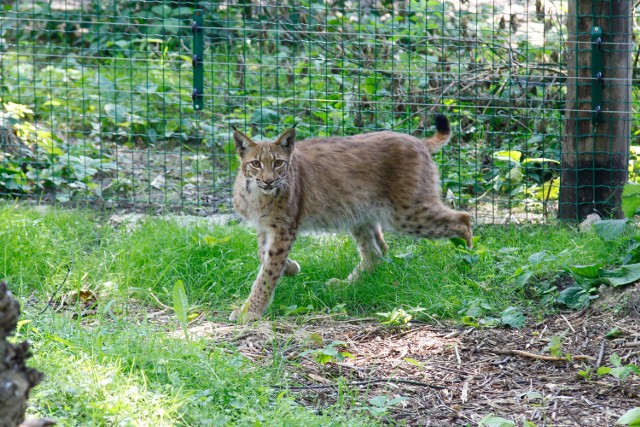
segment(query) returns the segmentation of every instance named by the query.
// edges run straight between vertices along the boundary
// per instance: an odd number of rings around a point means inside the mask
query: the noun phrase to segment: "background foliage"
[[[451,119],[458,138],[438,156],[447,200],[493,221],[507,211],[537,218],[553,209],[559,186],[558,172],[563,126],[567,0],[506,1],[372,0],[333,0],[160,2],[82,1],[5,1],[0,30],[0,141],[3,153],[0,165],[0,192],[10,196],[38,196],[61,201],[86,201],[120,205],[177,207],[221,211],[229,210],[230,183],[237,167],[229,141],[230,125],[240,126],[256,138],[270,137],[296,122],[301,137],[350,134],[389,128],[422,136],[431,131],[431,116],[442,111]],[[195,8],[203,9],[205,18],[205,109],[194,113],[190,96],[192,85],[191,17]],[[635,178],[638,151],[633,147],[630,169]]]

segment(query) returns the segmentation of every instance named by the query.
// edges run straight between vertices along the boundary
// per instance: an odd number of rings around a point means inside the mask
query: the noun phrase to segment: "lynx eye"
[[[273,164],[274,168],[277,168],[282,166],[286,163],[282,160],[280,159],[276,159]]]
[[[251,161],[250,164],[251,166],[257,169],[261,169],[262,167],[262,165],[260,161],[258,160],[253,160],[255,161]]]

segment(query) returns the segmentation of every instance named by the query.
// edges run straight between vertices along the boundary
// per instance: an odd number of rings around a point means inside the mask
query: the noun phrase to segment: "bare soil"
[[[257,364],[271,365],[276,358],[296,363],[281,363],[286,370],[285,383],[273,384],[274,392],[287,388],[302,403],[320,412],[338,401],[345,386],[360,391],[357,407],[362,410],[381,409],[368,400],[376,396],[405,397],[409,399],[388,408],[382,419],[391,424],[415,426],[475,426],[485,415],[494,414],[521,424],[524,418],[540,426],[614,426],[618,418],[628,410],[640,406],[640,376],[632,375],[622,381],[610,375],[598,376],[595,372],[599,366],[612,366],[609,358],[614,353],[620,356],[623,364],[640,365],[640,285],[623,290],[604,290],[600,301],[586,311],[559,313],[522,329],[478,329],[449,324],[414,324],[400,328],[390,328],[373,319],[338,320],[332,316],[297,319],[296,323],[263,321],[246,327],[198,319],[189,326],[190,334],[212,339],[212,345],[233,345],[245,356]],[[325,347],[335,340],[342,341],[339,350],[348,352],[354,357],[323,364],[317,363],[307,351]],[[552,336],[561,337],[561,357],[552,357],[548,346]],[[581,377],[579,371],[590,372]]]

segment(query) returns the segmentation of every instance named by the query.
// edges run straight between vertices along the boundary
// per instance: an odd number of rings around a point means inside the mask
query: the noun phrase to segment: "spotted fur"
[[[232,312],[231,319],[246,322],[258,319],[271,302],[277,282],[282,275],[296,275],[300,270],[298,263],[288,258],[291,247],[299,232],[305,230],[350,231],[357,242],[361,261],[347,280],[355,280],[361,271],[370,270],[388,249],[382,233],[383,228],[393,229],[409,235],[428,238],[462,237],[470,248],[472,244],[471,216],[467,213],[453,210],[442,203],[438,172],[430,154],[444,145],[450,140],[449,121],[442,115],[436,119],[436,134],[426,140],[403,134],[387,131],[351,136],[295,141],[295,129],[288,129],[274,141],[256,142],[238,130],[234,131],[234,139],[241,164],[234,188],[234,204],[237,212],[257,230],[259,255],[262,264],[249,296],[241,308]]]

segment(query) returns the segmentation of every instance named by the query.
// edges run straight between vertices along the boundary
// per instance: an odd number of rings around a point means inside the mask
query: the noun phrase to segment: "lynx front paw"
[[[301,270],[299,263],[297,261],[291,260],[288,259],[285,267],[284,274],[284,275],[289,276],[294,276],[298,274]]]
[[[250,323],[258,320],[262,317],[261,313],[258,313],[250,311],[244,306],[238,309],[233,310],[229,318],[230,321],[236,321],[237,323],[244,324]]]

